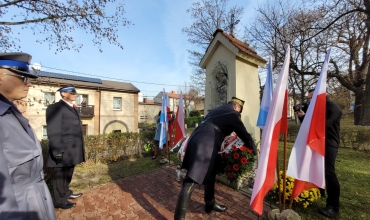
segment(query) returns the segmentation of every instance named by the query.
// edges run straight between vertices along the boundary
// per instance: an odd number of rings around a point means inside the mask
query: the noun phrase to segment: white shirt
[[[62,99],[63,101],[73,108],[73,105],[75,104],[67,102],[66,100]]]

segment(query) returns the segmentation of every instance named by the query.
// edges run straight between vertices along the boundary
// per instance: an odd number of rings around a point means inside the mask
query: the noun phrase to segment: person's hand
[[[305,115],[305,114],[304,110],[303,112],[301,108],[298,112],[297,110],[297,113],[298,117],[301,117]]]
[[[57,164],[61,163],[63,158],[63,154],[62,153],[54,155],[54,160],[56,163]]]

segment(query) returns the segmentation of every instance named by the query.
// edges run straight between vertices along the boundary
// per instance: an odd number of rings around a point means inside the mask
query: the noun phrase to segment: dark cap
[[[16,52],[12,53],[0,53],[0,68],[8,69],[16,73],[32,78],[37,78],[37,76],[31,72],[29,71],[29,67],[32,56],[26,53],[19,52]]]
[[[238,104],[242,107],[243,107],[245,101],[235,97],[231,97],[233,98],[229,101],[234,102]]]
[[[57,90],[58,91],[61,93],[63,92],[67,92],[77,94],[77,92],[73,85],[70,85],[63,87]]]
[[[233,102],[240,105],[241,107],[241,109],[240,114],[242,112],[244,103],[245,101],[240,99],[236,97],[232,97],[230,101],[231,102]]]

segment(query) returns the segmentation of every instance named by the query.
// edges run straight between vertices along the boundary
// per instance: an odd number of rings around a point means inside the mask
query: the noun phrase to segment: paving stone
[[[151,172],[119,180],[114,183],[105,184],[84,191],[82,197],[76,200],[77,206],[71,209],[56,209],[57,218],[60,220],[74,219],[79,220],[102,219],[113,220],[119,219],[162,220],[173,219],[175,209],[179,193],[181,189],[182,183],[175,180],[175,166],[162,166],[162,168],[155,170]],[[217,183],[215,189],[215,199],[217,203],[225,205],[229,208],[226,212],[221,213],[217,212],[212,212],[208,214],[204,212],[204,187],[202,186],[196,188],[193,192],[186,217],[187,220],[214,219],[244,219],[256,219],[263,220],[267,219],[266,213],[272,209],[268,204],[264,204],[264,211],[263,215],[259,216],[252,212],[249,205],[250,198],[239,192]]]

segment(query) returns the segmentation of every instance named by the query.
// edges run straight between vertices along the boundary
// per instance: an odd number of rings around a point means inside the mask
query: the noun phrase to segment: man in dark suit
[[[211,212],[212,210],[220,212],[226,211],[227,207],[219,204],[215,203],[214,195],[215,179],[217,171],[218,163],[220,163],[220,157],[218,153],[225,136],[230,135],[233,131],[242,139],[246,146],[252,149],[256,154],[256,148],[253,139],[244,126],[240,118],[240,113],[242,112],[244,101],[235,97],[234,96],[228,104],[218,107],[210,111],[205,118],[205,119],[194,131],[190,137],[188,143],[185,156],[183,161],[182,168],[186,169],[187,173],[183,183],[182,189],[179,196],[174,217],[175,220],[185,219],[186,211],[192,192],[197,184],[205,185],[204,191],[205,211],[207,213]]]
[[[85,161],[85,154],[83,136],[81,119],[73,103],[75,101],[77,93],[73,86],[67,86],[58,90],[63,98],[60,101],[54,104],[49,105],[46,111],[47,132],[49,141],[50,142],[49,151],[48,167],[53,167],[53,181],[54,203],[55,208],[68,209],[76,205],[68,201],[68,199],[74,199],[80,197],[82,193],[75,194],[68,188],[71,181],[75,165]]]

